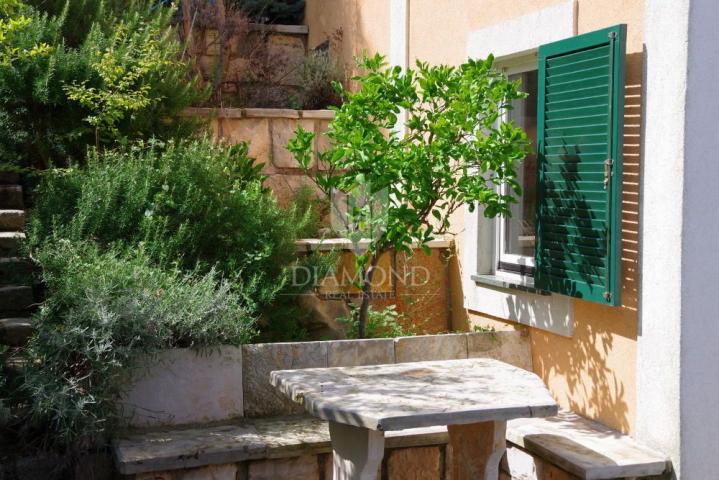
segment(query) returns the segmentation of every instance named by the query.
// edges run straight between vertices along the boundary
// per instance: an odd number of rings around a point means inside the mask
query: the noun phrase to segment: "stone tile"
[[[293,136],[298,126],[302,126],[306,130],[310,132],[314,131],[314,120],[301,120],[278,118],[273,118],[270,123],[272,147],[272,163],[277,167],[299,169],[299,165],[290,152],[286,148],[289,141]]]
[[[286,459],[279,459],[250,462],[248,470],[248,480],[276,480],[280,479],[305,480],[319,480],[320,476],[319,463],[316,454]]]
[[[250,417],[273,416],[300,413],[305,412],[302,407],[292,402],[273,387],[270,383],[270,372],[278,370],[327,367],[327,342],[295,342],[291,343],[257,344],[243,346],[243,379],[245,415]]]
[[[330,140],[324,133],[328,130],[329,122],[320,120],[315,123],[315,149],[316,155],[320,152],[326,152],[330,147]],[[319,156],[316,159],[318,170],[326,170],[330,167],[326,162],[319,161]]]
[[[450,334],[448,335],[432,335],[409,337],[403,337],[395,339],[395,360],[397,363],[440,360],[467,359],[467,338],[465,334]]]
[[[25,345],[27,341],[34,331],[33,323],[31,318],[4,318],[0,320],[0,343],[11,346],[20,346]]]
[[[392,450],[386,460],[387,464],[387,474],[388,480],[440,480],[442,477],[442,456],[440,447],[423,447],[421,448],[411,448]]]
[[[234,144],[242,142],[249,142],[249,150],[248,155],[253,158],[258,162],[265,163],[264,173],[269,173],[265,171],[271,164],[271,144],[269,120],[266,118],[225,118],[217,120],[220,122],[220,128],[218,133],[230,143]]]
[[[23,230],[25,222],[25,214],[24,210],[10,209],[0,209],[0,230],[7,231],[19,231]]]
[[[319,194],[319,189],[309,177],[305,175],[296,175],[270,174],[265,181],[266,186],[271,189],[281,206],[288,206],[292,204],[299,189],[306,186]]]
[[[148,359],[146,368],[138,369],[129,389],[121,403],[131,424],[137,426],[177,425],[218,421],[241,417],[243,413],[242,351],[239,347],[226,346],[203,351],[196,351],[189,349],[175,349],[166,351]]]
[[[0,288],[0,311],[11,312],[20,312],[28,309],[34,304],[34,299],[32,287],[28,286],[5,286]]]
[[[365,340],[342,340],[329,342],[328,347],[328,367],[339,367],[386,364],[394,363],[394,343],[393,339],[369,339]]]
[[[291,85],[298,86],[301,82],[301,70],[300,66],[304,60],[305,52],[305,44],[301,36],[291,35],[273,34],[269,36],[268,46],[268,50],[271,57],[270,61],[276,60],[281,67],[276,73],[275,79],[284,85]]]
[[[0,208],[18,209],[22,209],[24,208],[22,187],[19,185],[0,185]]]
[[[14,254],[18,251],[20,242],[25,238],[24,233],[20,232],[6,232],[0,231],[0,255],[10,255]]]
[[[508,331],[477,333],[471,333],[467,334],[468,349],[468,358],[492,358],[506,362],[532,372],[532,366],[531,347],[528,332],[516,330],[518,331]]]
[[[177,476],[177,480],[236,480],[238,468],[233,464],[227,464],[223,465],[212,465],[200,468],[185,470],[181,471]]]

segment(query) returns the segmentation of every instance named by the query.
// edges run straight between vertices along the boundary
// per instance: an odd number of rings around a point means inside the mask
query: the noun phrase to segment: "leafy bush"
[[[207,94],[195,86],[189,63],[179,60],[182,48],[171,28],[172,9],[159,8],[150,0],[128,2],[120,12],[98,7],[87,11],[96,18],[84,18],[90,25],[88,32],[75,48],[63,37],[72,27],[68,22],[67,13],[75,9],[63,10],[58,17],[26,8],[24,14],[29,20],[20,34],[12,36],[5,48],[28,52],[38,45],[47,44],[53,46],[48,54],[26,56],[0,68],[0,164],[6,168],[46,167],[50,165],[65,165],[69,161],[83,159],[88,144],[108,146],[134,139],[145,139],[151,136],[163,138],[186,135],[197,128],[196,122],[178,115],[185,107],[200,102]]]
[[[212,270],[203,274],[188,273],[175,268],[158,269],[142,249],[112,250],[103,253],[94,243],[51,239],[36,249],[37,259],[44,265],[43,278],[51,294],[35,318],[39,333],[31,339],[27,352],[32,361],[27,368],[23,388],[30,401],[31,424],[46,435],[47,446],[65,446],[78,441],[92,441],[99,434],[112,429],[119,420],[116,404],[128,374],[141,353],[151,353],[164,348],[210,346],[220,344],[243,344],[255,335],[253,312],[245,306],[243,296]]]
[[[359,337],[365,336],[373,273],[382,254],[391,250],[409,253],[414,242],[423,248],[434,236],[448,231],[452,213],[465,204],[472,210],[481,204],[485,216],[509,215],[511,204],[522,191],[516,179],[516,166],[524,157],[529,144],[525,132],[510,123],[497,124],[501,111],[511,107],[512,100],[523,97],[518,82],[512,82],[493,68],[493,56],[483,60],[471,60],[459,66],[434,66],[418,61],[415,69],[388,68],[382,56],[377,55],[359,62],[366,74],[354,78],[358,85],[357,91],[342,90],[344,103],[338,108],[326,134],[331,146],[318,157],[330,167],[315,176],[316,184],[330,198],[344,194],[351,200],[346,217],[348,238],[369,238],[367,250],[355,260],[362,279],[357,283],[363,292],[359,314]],[[299,127],[288,148],[307,172],[313,157],[314,134]],[[507,193],[497,186],[508,186]],[[402,108],[406,114],[406,120],[402,120]]]
[[[353,308],[350,318],[342,317],[337,320],[346,326],[346,337],[352,339],[363,338],[392,338],[404,336],[413,336],[417,334],[416,328],[412,326],[408,328],[401,323],[402,315],[397,312],[395,305],[390,305],[381,310],[374,310],[371,306],[368,310],[368,315],[364,337],[359,337],[359,312],[357,308]]]
[[[277,334],[277,318],[292,318],[283,323],[287,335],[303,336],[302,327],[288,313],[297,312],[293,297],[303,289],[289,283],[291,265],[296,261],[295,233],[309,221],[309,213],[280,209],[272,195],[262,185],[261,167],[247,156],[247,144],[228,146],[204,138],[173,142],[153,142],[92,154],[84,164],[46,171],[37,189],[37,201],[28,223],[28,249],[42,266],[48,296],[37,316],[38,334],[30,342],[28,354],[32,360],[22,389],[29,399],[32,424],[52,445],[75,446],[113,428],[119,418],[114,403],[137,355],[175,346],[204,347],[225,343],[240,344],[256,337],[260,328]]]
[[[296,258],[295,233],[305,221],[301,215],[281,209],[261,184],[260,168],[247,155],[247,144],[231,146],[217,145],[206,139],[158,143],[95,154],[89,157],[85,166],[47,172],[37,190],[37,203],[29,222],[31,249],[45,238],[53,237],[77,241],[92,239],[107,248],[118,246],[142,246],[148,257],[162,267],[170,267],[176,264],[185,269],[206,272],[214,268],[224,277],[241,285],[245,295],[258,306],[269,304],[285,284],[288,266]]]
[[[304,59],[301,68],[300,92],[297,99],[302,109],[325,109],[332,106],[340,106],[342,101],[341,96],[334,84],[341,84],[345,79],[344,65],[337,59],[330,48],[311,50]]]

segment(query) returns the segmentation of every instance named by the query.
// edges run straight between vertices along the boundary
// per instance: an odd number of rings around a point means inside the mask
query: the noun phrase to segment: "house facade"
[[[702,0],[307,0],[306,20],[311,48],[341,29],[343,58],[348,62],[363,50],[385,54],[391,64],[407,67],[419,59],[432,63],[459,64],[466,59],[495,55],[495,66],[520,83],[529,95],[505,115],[526,130],[538,149],[524,160],[519,174],[525,193],[509,219],[486,219],[479,213],[459,212],[451,223],[457,250],[450,266],[451,317],[454,330],[470,329],[474,326],[526,330],[531,340],[533,369],[543,379],[560,405],[630,435],[670,456],[677,478],[715,479],[719,460],[713,453],[719,420],[711,409],[719,394],[719,376],[713,371],[717,361],[719,295],[712,281],[719,266],[710,246],[719,229],[714,221],[719,173],[711,147],[716,131],[712,117],[719,109],[719,91],[714,80],[719,68],[714,46],[719,43],[719,31],[713,24],[719,16],[719,3]]]

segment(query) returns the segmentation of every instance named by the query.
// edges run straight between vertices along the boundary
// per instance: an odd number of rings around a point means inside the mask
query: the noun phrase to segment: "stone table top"
[[[320,368],[272,371],[270,377],[271,384],[294,401],[303,405],[309,413],[323,419],[375,430],[388,431],[422,427],[508,420],[516,418],[555,416],[558,407],[541,380],[535,374],[500,361],[486,358],[472,359],[450,360],[353,367]]]

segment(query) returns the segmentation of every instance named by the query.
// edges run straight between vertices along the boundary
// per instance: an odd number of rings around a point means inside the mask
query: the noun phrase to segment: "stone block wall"
[[[214,136],[230,143],[249,142],[249,155],[264,165],[262,173],[268,177],[266,184],[273,190],[281,205],[289,205],[300,188],[304,185],[314,188],[314,184],[305,174],[286,147],[298,126],[316,134],[314,150],[315,154],[311,165],[314,170],[324,168],[317,159],[317,151],[322,151],[326,144],[326,138],[320,135],[327,127],[334,114],[329,110],[306,110],[243,108],[192,108],[187,110],[185,114],[208,119]]]
[[[270,372],[275,370],[366,365],[469,358],[494,358],[531,371],[532,367],[529,337],[522,331],[504,331],[500,332],[420,336],[383,339],[351,340],[313,342],[268,343],[243,346],[243,385],[244,413],[246,417],[270,417],[303,413],[303,409],[278,392],[269,382]]]
[[[304,409],[279,393],[268,381],[273,370],[388,364],[407,362],[484,357],[501,360],[527,370],[532,371],[529,337],[519,330],[502,332],[417,336],[382,339],[348,340],[251,344],[240,347],[226,346],[200,351],[185,349],[172,349],[147,358],[135,372],[128,391],[120,403],[120,408],[127,414],[129,425],[136,427],[172,426],[227,421],[241,417],[270,417],[304,413]]]
[[[234,94],[250,88],[261,79],[263,89],[273,88],[283,90],[285,94],[294,92],[301,79],[300,68],[307,51],[308,27],[303,25],[273,25],[249,24],[248,28],[241,28],[227,39],[227,49],[222,86],[223,93]],[[197,61],[202,77],[209,82],[215,77],[217,68],[221,61],[218,31],[214,29],[207,29],[200,32],[199,44],[196,49]],[[269,62],[274,66],[262,75],[271,73],[271,78],[255,79],[255,72],[258,61],[264,64]],[[262,69],[269,68],[263,64]]]
[[[304,480],[332,480],[332,457],[331,453],[301,455],[296,457],[250,461],[233,464],[215,465],[191,469],[141,474],[134,475],[134,480],[274,480],[281,479]],[[445,444],[427,446],[387,449],[381,467],[378,478],[382,480],[452,480],[453,476],[450,469],[451,447]],[[580,480],[578,477],[509,443],[507,454],[502,462],[499,480]]]

